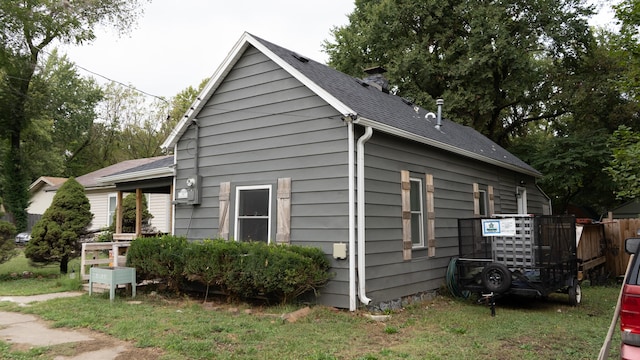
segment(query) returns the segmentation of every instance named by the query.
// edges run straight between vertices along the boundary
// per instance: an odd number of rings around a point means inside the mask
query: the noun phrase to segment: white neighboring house
[[[122,190],[117,183],[130,179],[134,181],[149,180],[149,176],[153,177],[157,174],[162,177],[172,177],[173,155],[148,158],[129,160],[118,163],[75,178],[85,189],[85,193],[89,200],[94,217],[89,229],[91,232],[106,228],[111,224],[115,210],[118,191],[123,191],[124,196],[131,192],[135,192],[135,187],[130,191]],[[159,232],[171,232],[171,202],[170,191],[163,189],[161,193],[155,188],[144,188],[143,191],[147,199],[148,209],[154,217],[151,221],[151,225]],[[67,178],[41,177],[30,186],[31,196],[31,202],[27,211],[31,214],[42,214],[49,207],[56,192]]]
[[[35,181],[29,186],[30,200],[29,206],[27,208],[27,213],[32,214],[42,215],[44,212],[50,205],[55,194],[55,191],[47,191],[47,189],[54,187],[58,187],[67,180],[67,178],[42,176]]]

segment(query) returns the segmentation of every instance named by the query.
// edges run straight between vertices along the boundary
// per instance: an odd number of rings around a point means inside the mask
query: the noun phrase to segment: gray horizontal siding
[[[231,182],[230,237],[234,233],[235,187],[249,185],[272,185],[272,238],[275,238],[277,178],[291,177],[291,244],[319,247],[328,254],[332,254],[333,242],[348,242],[348,159],[347,128],[337,112],[300,83],[255,49],[249,49],[233,68],[198,115],[199,133],[198,159],[199,173],[202,177],[201,206],[176,206],[175,232],[196,239],[216,236],[218,232],[219,200],[219,186],[221,182]],[[331,259],[336,277],[321,292],[320,302],[348,308],[348,261]],[[179,141],[177,147],[178,162],[176,180],[178,185],[195,172],[195,130],[192,126]]]
[[[515,188],[522,177],[516,173],[427,146],[404,140],[379,132],[375,132],[366,146],[365,156],[367,230],[366,259],[367,294],[374,302],[385,301],[404,296],[439,288],[444,282],[444,275],[450,258],[458,255],[458,219],[473,217],[473,184],[478,183],[484,186],[493,186],[496,211],[516,212]],[[436,256],[428,259],[425,249],[413,249],[413,260],[404,261],[402,255],[403,244],[402,239],[400,170],[409,170],[414,177],[432,173],[434,180],[434,188]],[[528,189],[529,204],[539,201],[541,194]],[[533,179],[527,178],[527,182],[533,183]]]

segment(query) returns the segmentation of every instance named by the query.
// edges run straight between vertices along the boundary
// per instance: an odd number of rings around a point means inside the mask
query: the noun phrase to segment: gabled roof
[[[224,61],[216,71],[207,85],[189,111],[177,125],[168,138],[163,144],[163,148],[173,147],[184,133],[192,121],[197,118],[198,114],[248,47],[252,46],[276,63],[346,117],[354,118],[354,123],[369,126],[377,130],[505,168],[538,177],[542,174],[492,141],[472,128],[442,118],[442,126],[437,130],[436,124],[425,119],[425,115],[430,112],[397,96],[385,93],[365,84],[360,80],[274,44],[245,32]]]
[[[30,185],[28,190],[32,193],[36,192],[43,188],[51,187],[58,187],[65,182],[68,178],[57,177],[41,176]]]

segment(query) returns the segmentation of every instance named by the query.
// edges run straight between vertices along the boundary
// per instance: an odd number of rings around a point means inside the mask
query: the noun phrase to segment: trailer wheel
[[[495,293],[502,293],[508,290],[511,286],[511,274],[508,268],[504,264],[498,263],[491,263],[484,267],[481,275],[483,286],[488,290]]]
[[[581,288],[577,280],[574,280],[574,284],[568,288],[569,303],[573,306],[576,306],[581,303],[581,299],[582,295],[581,292]]]

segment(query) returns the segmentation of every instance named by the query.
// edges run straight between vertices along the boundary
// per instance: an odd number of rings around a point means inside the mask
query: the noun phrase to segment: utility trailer
[[[453,280],[459,291],[494,296],[509,294],[544,297],[554,292],[568,293],[570,303],[575,306],[581,302],[581,293],[578,277],[578,266],[576,238],[576,224],[574,216],[537,216],[516,214],[518,215],[496,215],[490,218],[459,219],[459,258],[455,259]]]

